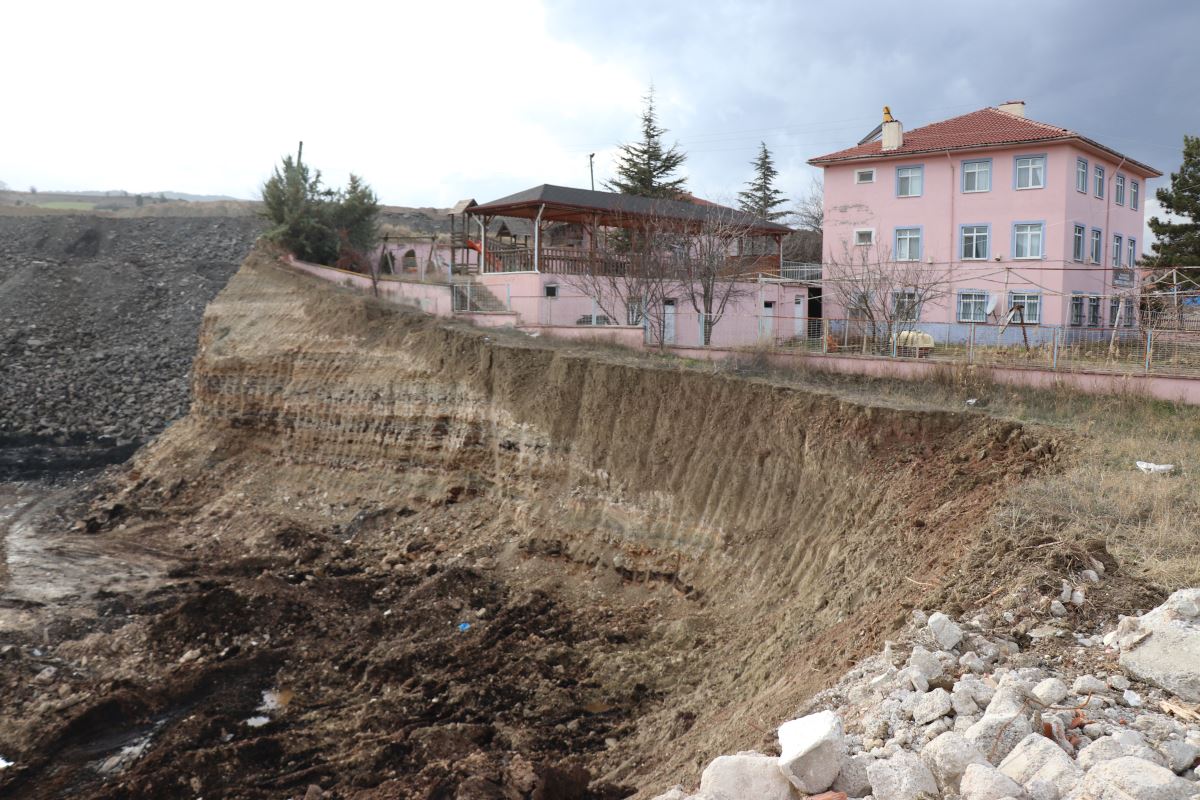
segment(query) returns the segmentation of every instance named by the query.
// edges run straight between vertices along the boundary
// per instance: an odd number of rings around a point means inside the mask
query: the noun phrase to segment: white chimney
[[[1018,117],[1025,118],[1025,101],[1021,100],[1011,100],[999,105],[998,110],[1012,115]]]
[[[882,135],[882,142],[881,149],[884,151],[890,151],[898,149],[903,145],[903,131],[902,124],[897,120],[892,117],[889,107],[885,106],[883,110]]]

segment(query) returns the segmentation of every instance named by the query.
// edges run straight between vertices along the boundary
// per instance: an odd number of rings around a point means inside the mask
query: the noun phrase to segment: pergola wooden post
[[[533,268],[534,272],[540,272],[540,261],[542,238],[541,234],[542,218],[545,208],[545,204],[542,204],[539,208],[536,216],[534,220],[534,237]]]

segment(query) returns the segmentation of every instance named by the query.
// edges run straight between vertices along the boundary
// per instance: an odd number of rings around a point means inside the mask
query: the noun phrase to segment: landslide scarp
[[[656,789],[664,776],[686,777],[717,753],[764,745],[781,719],[899,624],[906,610],[933,600],[967,602],[988,590],[976,578],[1011,561],[1012,544],[988,524],[992,507],[1025,478],[1052,467],[1060,443],[1048,433],[973,413],[888,408],[627,354],[592,352],[533,341],[517,333],[474,329],[375,303],[287,271],[267,252],[257,250],[206,311],[194,373],[192,411],[137,457],[95,510],[90,524],[104,536],[149,541],[178,555],[178,606],[150,618],[197,608],[194,593],[227,592],[195,625],[130,631],[131,648],[164,665],[166,674],[209,667],[267,645],[276,659],[255,663],[254,684],[295,687],[297,704],[279,716],[288,734],[272,736],[272,765],[245,767],[263,786],[290,768],[349,795],[385,791],[502,792],[588,776],[596,793]],[[226,699],[188,709],[207,724],[163,741],[215,760],[229,757],[248,741]],[[196,768],[202,789],[228,796],[261,796],[235,787],[232,777]],[[150,758],[128,769],[127,786],[157,786],[166,763]]]

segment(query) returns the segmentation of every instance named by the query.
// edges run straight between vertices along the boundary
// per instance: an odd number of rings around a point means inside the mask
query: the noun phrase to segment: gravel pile
[[[0,478],[119,459],[187,410],[189,375],[204,307],[230,278],[262,230],[262,221],[253,217],[119,219],[84,215],[0,217]]]

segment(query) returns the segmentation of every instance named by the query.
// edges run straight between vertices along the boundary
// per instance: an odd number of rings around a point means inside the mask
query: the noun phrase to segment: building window
[[[1112,266],[1119,269],[1122,265],[1122,257],[1123,237],[1118,234],[1114,234],[1113,238],[1112,257]]]
[[[544,296],[548,298],[554,298],[558,297],[558,286],[555,284],[546,284],[544,287]]]
[[[1071,297],[1070,316],[1070,325],[1076,327],[1082,326],[1084,317],[1084,297],[1081,295],[1075,295]]]
[[[921,230],[917,227],[896,229],[895,242],[895,261],[918,261],[921,257]]]
[[[961,291],[958,295],[958,322],[978,323],[986,321],[987,292],[978,291]]]
[[[1044,188],[1045,156],[1016,157],[1015,176],[1015,189],[1023,189]]]
[[[1018,322],[1022,320],[1029,324],[1040,324],[1040,295],[1036,293],[1021,293],[1015,292],[1010,294],[1009,309],[1021,308],[1021,315],[1013,315],[1013,321]]]
[[[1090,327],[1099,327],[1101,320],[1101,298],[1098,296],[1088,296],[1088,306],[1087,325]]]
[[[870,305],[870,294],[867,292],[858,292],[853,295],[848,305],[847,311],[850,319],[865,319],[869,317]]]
[[[1130,188],[1130,208],[1137,211],[1139,207],[1139,183],[1136,181],[1131,181]]]
[[[992,163],[990,159],[963,162],[962,170],[963,176],[963,192],[989,192],[991,187],[991,171]]]
[[[1099,265],[1102,261],[1102,232],[1094,228],[1091,233],[1091,262]]]
[[[874,244],[874,229],[860,229],[855,231],[855,235],[854,244],[857,246],[870,246]]]
[[[1104,181],[1105,171],[1102,166],[1097,165],[1094,172],[1095,178],[1095,182],[1094,191],[1095,197],[1103,199],[1104,195]]]
[[[1118,317],[1120,312],[1121,304],[1120,298],[1110,298],[1110,308],[1109,323],[1110,327],[1116,327],[1118,324]]]
[[[920,312],[918,296],[916,291],[907,290],[893,291],[893,312],[895,321],[918,321]]]
[[[1041,258],[1043,254],[1043,223],[1018,223],[1014,224],[1013,235],[1014,246],[1013,250],[1014,258],[1025,259]]]
[[[961,244],[960,251],[962,260],[984,260],[988,258],[989,252],[989,227],[985,225],[963,225],[961,229]]]
[[[914,197],[921,196],[923,189],[923,166],[913,166],[909,167],[900,167],[896,169],[897,189],[897,197]]]
[[[1124,205],[1125,201],[1125,177],[1119,173],[1115,178],[1115,195],[1114,202],[1118,205]]]
[[[1088,176],[1088,163],[1086,159],[1081,158],[1077,158],[1075,183],[1077,192],[1078,191],[1086,194],[1087,190]]]
[[[1132,268],[1136,266],[1137,260],[1137,254],[1136,239],[1131,237],[1128,241],[1128,250],[1127,267]]]
[[[1124,306],[1125,312],[1122,319],[1123,326],[1128,327],[1132,327],[1134,324],[1135,311],[1134,300],[1128,297],[1124,301]]]
[[[1086,244],[1086,230],[1084,226],[1080,225],[1074,225],[1073,250],[1073,259],[1080,262],[1084,261]]]
[[[856,184],[870,184],[875,182],[875,169],[871,168],[872,169],[864,169],[856,170],[855,175],[855,180]]]

